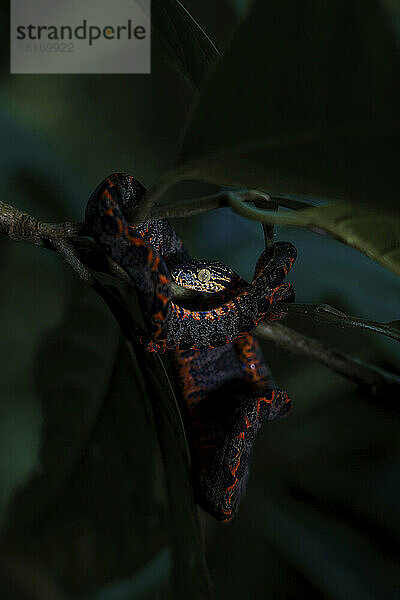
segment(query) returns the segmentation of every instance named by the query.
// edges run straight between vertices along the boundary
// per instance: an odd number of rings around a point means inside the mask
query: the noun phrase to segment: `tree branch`
[[[46,240],[60,237],[65,238],[74,238],[88,234],[84,224],[80,223],[75,224],[70,222],[57,223],[57,224],[43,222],[32,216],[12,206],[0,201],[0,233],[4,233],[14,240],[24,240],[29,241],[37,245],[46,245],[43,240]]]
[[[93,241],[84,237],[88,233],[84,224],[67,222],[56,224],[43,222],[5,203],[0,202],[0,232],[15,240],[24,240],[57,252],[71,265],[83,280],[94,288],[103,298],[118,321],[126,337],[131,338],[136,326],[128,309],[121,298],[107,287],[103,286],[93,275],[90,270],[100,271],[114,275],[123,281],[130,281],[125,272],[102,252]],[[256,328],[256,334],[275,343],[285,349],[320,363],[361,385],[370,386],[374,393],[379,393],[384,387],[400,385],[400,378],[381,369],[368,365],[330,348],[318,341],[300,334],[278,323],[265,323]],[[282,305],[285,312],[298,312],[315,319],[345,327],[354,327],[372,330],[399,339],[398,324],[384,324],[367,321],[346,315],[329,307],[288,304]],[[228,206],[232,198],[232,192],[223,192],[215,195],[167,207],[153,207],[150,218],[158,218],[170,216],[188,216],[223,206]],[[234,196],[242,201],[273,204],[276,200],[265,194],[253,191],[234,192]],[[272,230],[268,227],[265,232],[266,249],[271,244]]]
[[[25,241],[56,251],[55,244],[56,240],[68,241],[69,246],[73,249],[78,259],[89,268],[93,270],[113,275],[126,282],[131,281],[123,269],[101,251],[95,242],[82,236],[88,235],[85,223],[73,223],[69,222],[55,223],[44,222],[5,203],[0,201],[0,232],[17,241]]]

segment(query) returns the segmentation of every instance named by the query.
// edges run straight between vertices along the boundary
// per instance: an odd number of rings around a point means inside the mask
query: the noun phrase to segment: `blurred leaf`
[[[146,353],[138,358],[142,366],[149,395],[152,401],[154,415],[165,469],[166,483],[169,494],[169,508],[168,519],[173,549],[173,566],[172,599],[190,598],[194,600],[206,600],[214,598],[205,560],[203,541],[196,506],[194,502],[191,481],[190,459],[186,441],[185,433],[178,406],[164,363],[160,357]]]
[[[256,0],[248,17],[239,29],[202,92],[187,131],[182,153],[184,177],[215,183],[247,186],[273,192],[296,193],[386,205],[397,208],[397,195],[400,185],[396,158],[398,146],[399,64],[396,43],[385,12],[378,0],[336,0],[332,2],[284,0]]]
[[[39,466],[38,456],[42,423],[42,410],[33,386],[33,364],[38,345],[43,332],[56,324],[61,317],[65,304],[65,296],[70,278],[69,271],[54,254],[26,244],[13,242],[2,235],[0,242],[1,247],[0,262],[0,358],[2,366],[0,384],[1,405],[0,412],[0,523],[4,524],[9,503],[15,492]],[[0,172],[3,184],[2,199],[10,200],[22,209],[50,220],[62,220],[68,212],[73,215],[79,185],[65,166],[47,147],[0,113],[0,133],[2,138],[7,140],[7,150],[2,157]],[[70,203],[69,210],[66,201],[67,197]],[[58,177],[53,176],[58,169]]]
[[[38,344],[44,328],[56,323],[63,308],[63,296],[65,289],[65,271],[58,268],[57,261],[36,248],[32,251],[28,245],[16,244],[7,240],[2,249],[6,258],[3,263],[0,275],[1,286],[0,301],[0,329],[1,333],[0,358],[2,364],[0,386],[1,403],[0,412],[0,517],[2,526],[9,502],[16,491],[39,465],[38,457],[42,419],[41,408],[33,389],[32,365]]]
[[[41,469],[32,480],[14,499],[6,539],[24,555],[37,557],[65,587],[72,587],[79,591],[108,580],[130,575],[146,562],[163,541],[159,506],[156,500],[155,440],[146,410],[146,400],[137,384],[137,375],[123,350],[119,352],[120,332],[109,312],[92,290],[75,280],[75,288],[62,323],[45,337],[37,357],[36,386],[43,405],[44,430],[42,438]],[[55,545],[58,549],[57,554],[51,550]]]
[[[2,600],[66,600],[64,596],[54,580],[43,566],[34,558],[32,560],[20,559],[11,552],[5,556],[1,556],[0,563],[0,592]]]
[[[293,412],[293,418],[286,420],[286,426],[280,430],[270,429],[269,438],[265,438],[264,458],[277,444],[282,444],[279,460],[275,462],[268,457],[262,462],[269,473],[269,486],[272,490],[272,479],[276,486],[309,501],[322,511],[336,515],[370,534],[380,532],[378,537],[385,540],[388,552],[390,548],[388,540],[400,534],[400,520],[396,508],[400,491],[394,467],[399,455],[399,418],[396,404],[397,398],[382,397],[372,401],[351,393],[335,394],[335,390],[327,390],[325,396],[319,388],[315,393],[314,404],[306,411]]]
[[[268,537],[272,538],[274,545],[285,558],[297,569],[321,592],[322,596],[334,600],[380,600],[394,598],[395,591],[388,580],[389,574],[394,582],[395,568],[389,569],[382,558],[376,554],[375,548],[368,540],[353,529],[325,515],[321,516],[314,508],[280,495],[264,503],[260,503],[260,510],[269,516],[264,521],[264,528]]]
[[[1,509],[5,508],[18,484],[22,485],[32,472],[41,468],[38,457],[43,415],[43,407],[35,390],[33,366],[41,337],[62,318],[70,283],[76,278],[55,254],[26,244],[19,244],[3,239],[3,255],[8,257],[1,266],[0,279],[2,283],[1,306],[1,325],[2,342],[0,346],[4,368],[1,377],[2,413],[0,422],[3,432],[0,453],[3,503]],[[11,198],[16,206],[44,219],[57,221],[69,216],[78,214],[79,191],[82,187],[58,156],[53,154],[42,142],[19,127],[10,119],[0,113],[0,129],[3,137],[9,140],[6,154],[0,168],[4,184],[3,192],[6,199]],[[14,449],[13,453],[14,459],[10,461],[9,447]],[[49,374],[49,378],[56,375],[56,371]]]
[[[391,398],[382,398],[372,401],[352,393],[351,386],[340,387],[329,370],[327,379],[321,378],[317,368],[310,369],[310,383],[305,396],[302,388],[306,382],[303,361],[295,360],[294,369],[299,376],[297,389],[288,387],[294,403],[293,414],[278,423],[265,424],[254,447],[248,488],[237,518],[229,528],[212,527],[208,545],[212,572],[230,573],[220,585],[218,599],[225,600],[235,597],[256,598],[262,589],[262,598],[297,599],[301,598],[338,600],[350,598],[387,600],[396,598],[399,517],[398,504],[399,500],[398,465],[400,444],[398,410],[387,408]],[[277,360],[282,362],[278,383],[287,385],[288,362],[282,353]],[[276,355],[275,348],[270,348],[270,356]]]
[[[246,15],[250,7],[251,3],[252,0],[230,0],[230,2],[239,17],[242,17]]]
[[[152,0],[152,26],[160,40],[166,57],[172,66],[180,72],[192,84],[199,87],[210,68],[219,56],[219,52],[211,40],[179,0]]]
[[[359,250],[368,256],[394,272],[400,275],[400,216],[376,210],[365,209],[344,203],[334,203],[326,206],[309,209],[300,213],[302,217],[311,221],[314,227],[322,229],[341,241]]]
[[[159,591],[162,584],[164,584],[170,571],[170,555],[168,550],[164,549],[131,578],[127,580],[119,581],[108,586],[104,586],[100,591],[82,600],[147,600],[154,597],[153,594]],[[160,597],[156,596],[157,600]]]
[[[12,121],[17,121],[26,141],[25,147],[21,147],[19,136],[14,132],[5,138],[9,140],[0,153],[3,164],[8,166],[11,152],[17,145],[19,150],[19,162],[24,161],[32,170],[41,165],[41,170],[63,190],[75,189],[78,193],[68,198],[71,205],[79,198],[81,220],[84,205],[91,191],[111,171],[123,171],[131,173],[147,186],[174,161],[178,151],[180,130],[192,98],[192,92],[180,74],[174,72],[164,59],[164,52],[156,39],[152,45],[152,75],[136,75],[131,77],[124,75],[86,75],[79,77],[62,75],[26,77],[17,78],[9,73],[9,63],[1,74],[0,115],[0,126],[5,113]],[[74,168],[69,170],[64,163],[60,163],[60,154]],[[8,29],[8,16],[3,21]],[[171,89],[175,90],[172,95],[165,92]],[[79,136],[75,133],[79,122]],[[71,213],[66,212],[66,218],[71,218]]]
[[[26,506],[18,517],[19,526],[47,513],[50,507],[61,498],[69,482],[87,449],[93,431],[96,426],[106,397],[116,358],[120,337],[119,329],[91,290],[74,282],[75,291],[73,293],[61,325],[45,336],[37,358],[36,381],[36,388],[42,403],[45,421],[42,440],[41,465],[41,476],[32,484],[29,493],[24,500]]]

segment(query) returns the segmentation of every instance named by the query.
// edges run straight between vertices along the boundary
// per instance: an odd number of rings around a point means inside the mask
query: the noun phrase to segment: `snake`
[[[229,267],[221,262],[190,258],[168,218],[155,218],[132,226],[125,217],[124,212],[137,208],[146,191],[136,178],[124,173],[112,173],[101,182],[91,195],[86,205],[85,222],[88,230],[102,251],[125,271],[136,290],[146,330],[132,332],[132,336],[147,352],[168,353],[190,452],[194,498],[201,507],[219,521],[228,522],[235,516],[246,487],[252,448],[259,430],[265,421],[276,421],[291,411],[291,401],[287,393],[276,386],[256,339],[250,332],[265,318],[280,318],[279,312],[271,311],[271,306],[295,299],[292,285],[284,281],[297,256],[296,248],[289,242],[275,242],[269,252],[263,252],[257,263],[253,279],[250,285]],[[201,294],[196,306],[176,301],[172,292],[172,283]]]

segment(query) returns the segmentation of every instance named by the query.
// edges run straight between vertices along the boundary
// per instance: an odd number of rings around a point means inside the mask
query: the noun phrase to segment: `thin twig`
[[[313,227],[314,225],[307,213],[300,211],[294,213],[286,212],[282,213],[266,211],[259,208],[247,206],[240,194],[236,192],[229,192],[229,202],[232,209],[239,214],[257,222],[268,224],[283,225],[295,225],[305,227]],[[254,191],[255,195],[258,192]]]
[[[135,212],[135,216],[132,220],[132,222],[137,223],[143,222],[149,219],[150,209],[156,204],[158,199],[176,182],[180,179],[176,172],[171,171],[164,174],[164,176],[148,191],[142,199],[139,206]]]
[[[210,195],[178,202],[174,204],[169,204],[165,206],[153,205],[145,215],[138,214],[137,209],[126,211],[126,218],[130,221],[137,223],[147,220],[159,218],[182,218],[194,216],[217,209],[230,206],[230,196],[232,192],[228,190],[224,190],[217,193]],[[257,200],[263,202],[263,206],[269,205],[272,207],[274,204],[268,194],[253,190],[240,190],[235,192],[243,202],[253,202]]]
[[[143,222],[151,218],[162,195],[175,184],[181,181],[194,179],[190,169],[179,169],[167,172],[160,178],[152,188],[147,191],[138,208],[132,212],[132,223],[138,223]],[[313,207],[316,203],[321,204],[317,199],[311,201],[303,198],[288,194],[277,194],[271,197],[280,205],[295,210]],[[186,205],[183,209],[186,214],[179,213],[175,215],[170,214],[164,216],[189,216],[212,209],[202,208],[200,204],[195,209],[199,212],[191,213],[192,208],[188,205],[193,201],[187,201]],[[252,193],[262,197],[266,192],[253,190]],[[228,191],[227,194],[234,193]],[[198,203],[195,199],[194,203]]]
[[[264,234],[265,250],[267,254],[272,249],[274,241],[274,224],[266,224],[262,223],[263,232]],[[272,201],[270,197],[256,197],[254,200],[254,205],[258,208],[269,208],[273,210],[277,210],[278,206],[276,202]]]
[[[220,208],[231,207],[232,203],[232,195],[241,202],[253,202],[271,210],[276,209],[278,205],[294,210],[302,210],[306,208],[312,208],[314,204],[284,196],[272,195],[256,190],[225,190],[214,194],[202,197],[177,202],[177,203],[165,205],[152,205],[146,215],[138,215],[137,210],[132,210],[126,211],[127,220],[137,223],[150,219],[163,218],[185,218],[194,216]]]
[[[361,386],[369,387],[372,393],[378,395],[389,387],[400,388],[400,377],[379,368],[369,365],[329,347],[317,340],[299,333],[279,323],[269,322],[263,322],[254,330],[255,335],[272,342],[280,347],[293,353],[324,365]]]
[[[278,308],[280,313],[283,307],[285,313],[289,315],[301,315],[309,317],[318,322],[342,328],[360,329],[367,330],[382,334],[395,340],[400,342],[400,321],[395,322],[383,323],[371,321],[348,315],[345,313],[326,304],[312,305],[305,304],[287,303],[282,302],[277,306],[272,305],[271,309]]]

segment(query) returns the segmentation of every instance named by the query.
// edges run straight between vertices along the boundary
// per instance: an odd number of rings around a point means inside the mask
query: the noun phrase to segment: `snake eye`
[[[204,268],[202,269],[200,269],[197,274],[198,280],[202,282],[207,282],[210,280],[211,276],[211,274],[209,270]]]

